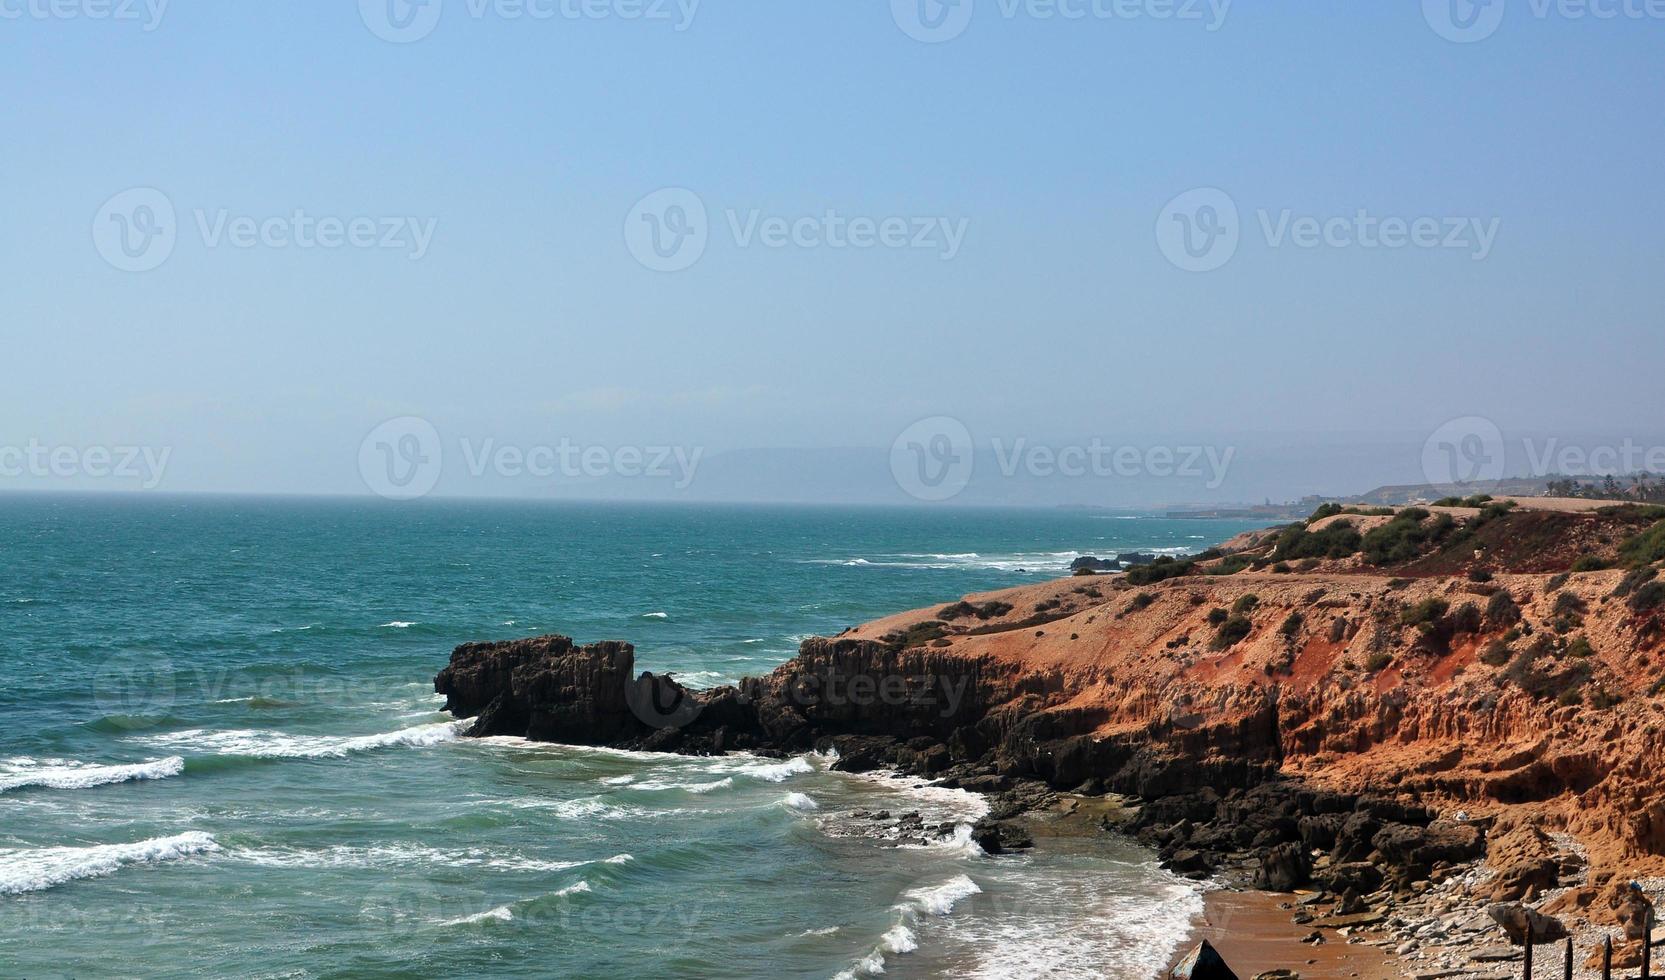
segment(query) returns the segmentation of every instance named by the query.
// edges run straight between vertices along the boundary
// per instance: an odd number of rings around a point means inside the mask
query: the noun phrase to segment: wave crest
[[[142,763],[123,765],[101,765],[69,761],[53,764],[38,764],[31,760],[13,760],[4,764],[5,771],[0,773],[0,793],[25,788],[41,788],[75,790],[128,781],[161,779],[179,775],[184,769],[184,758],[174,756]]]
[[[158,863],[221,850],[210,834],[199,832],[188,832],[167,837],[154,838],[125,844],[0,850],[0,895],[14,895],[48,889],[77,879],[110,875],[125,865],[136,863]]]

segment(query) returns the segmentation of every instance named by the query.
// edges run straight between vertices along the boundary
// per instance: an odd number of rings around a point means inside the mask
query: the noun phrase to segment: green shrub
[[[1308,519],[1308,523],[1313,523],[1327,518],[1342,513],[1344,509],[1340,503],[1324,503],[1319,506]]]
[[[881,641],[894,648],[905,649],[920,646],[945,636],[944,623],[936,621],[928,621],[913,624],[902,631],[891,632],[883,637]]]
[[[1570,574],[1562,573],[1551,577],[1546,583],[1545,588],[1545,594],[1555,593],[1565,586],[1570,579]]]
[[[1277,560],[1288,560],[1308,558],[1341,558],[1349,556],[1358,551],[1363,540],[1351,521],[1337,521],[1317,532],[1311,532],[1301,525],[1292,525],[1281,534],[1272,553],[1272,557]]]
[[[1243,555],[1230,555],[1218,564],[1205,570],[1208,575],[1227,576],[1235,574],[1249,567],[1252,563],[1251,559]]]
[[[1426,526],[1422,523],[1428,516],[1428,512],[1419,508],[1407,508],[1387,523],[1373,529],[1362,537],[1361,547],[1368,561],[1377,566],[1411,561],[1420,556],[1427,545],[1439,538],[1441,534],[1454,524],[1448,515],[1440,515],[1444,520]]]
[[[1207,614],[1207,621],[1209,625],[1217,627],[1224,623],[1229,617],[1229,613],[1224,608],[1214,608]]]
[[[1591,555],[1581,557],[1573,564],[1571,571],[1575,573],[1584,573],[1604,570],[1609,567],[1609,563],[1599,557]]]
[[[1259,602],[1258,595],[1251,593],[1242,596],[1235,601],[1231,610],[1234,615],[1243,615],[1251,611],[1258,606]]]
[[[1168,556],[1163,556],[1151,564],[1132,567],[1126,574],[1126,579],[1131,585],[1138,586],[1153,584],[1170,579],[1190,575],[1194,568],[1194,562],[1189,560],[1180,561]]]
[[[1451,615],[1450,621],[1453,632],[1471,634],[1480,632],[1484,622],[1483,617],[1478,607],[1470,601],[1457,608]]]
[[[1557,596],[1552,608],[1552,615],[1558,617],[1576,617],[1586,613],[1588,609],[1587,603],[1574,592],[1562,592]]]
[[[1500,667],[1509,662],[1511,655],[1509,645],[1501,640],[1493,640],[1479,653],[1479,660],[1486,665],[1494,667]]]
[[[1390,654],[1383,652],[1372,654],[1367,660],[1365,666],[1367,672],[1371,674],[1377,674],[1392,664],[1393,658]]]
[[[1581,635],[1572,639],[1568,644],[1565,652],[1569,656],[1580,658],[1586,658],[1592,656],[1594,651],[1592,646],[1586,637]]]
[[[1621,548],[1621,555],[1628,562],[1634,565],[1646,565],[1665,559],[1665,519],[1657,522],[1647,530],[1626,541]]]
[[[963,600],[938,611],[938,619],[949,621],[969,616],[982,620],[1004,616],[1014,608],[1010,603],[994,600],[978,604],[973,604]]]
[[[1293,638],[1298,635],[1304,623],[1304,617],[1297,611],[1292,611],[1280,626],[1280,634],[1287,638]]]
[[[1629,596],[1638,588],[1657,577],[1659,571],[1651,566],[1632,570],[1627,573],[1611,594],[1615,597],[1623,598]]]
[[[1128,612],[1133,612],[1140,611],[1149,607],[1156,601],[1156,597],[1150,593],[1141,592],[1132,599],[1127,609]]]
[[[1426,630],[1431,629],[1449,610],[1450,606],[1446,600],[1436,597],[1423,600],[1404,610],[1400,617],[1401,625],[1413,626]]]
[[[1486,621],[1494,628],[1507,628],[1520,621],[1521,613],[1510,592],[1506,590],[1500,590],[1492,595],[1488,601],[1485,613]]]
[[[1488,570],[1481,568],[1476,568],[1469,571],[1467,577],[1469,581],[1476,583],[1485,583],[1490,582],[1493,578],[1493,574]]]
[[[1211,645],[1215,650],[1222,650],[1231,647],[1245,638],[1252,632],[1253,626],[1252,622],[1244,616],[1233,616],[1220,625]]]
[[[1639,614],[1651,611],[1665,604],[1665,582],[1655,580],[1647,583],[1636,589],[1629,599],[1628,605],[1633,612]]]
[[[1271,570],[1277,574],[1289,574],[1293,572],[1293,568],[1286,562],[1280,562],[1274,564]]]
[[[1386,584],[1388,589],[1396,591],[1404,589],[1412,584],[1412,580],[1403,578],[1394,578],[1389,580]]]

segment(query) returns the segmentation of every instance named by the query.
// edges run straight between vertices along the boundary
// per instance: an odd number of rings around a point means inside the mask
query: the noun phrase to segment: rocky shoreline
[[[1235,888],[1280,892],[1309,889],[1291,915],[1319,937],[1393,940],[1398,953],[1417,949],[1452,912],[1437,902],[1442,886],[1469,874],[1485,850],[1486,822],[1441,820],[1427,810],[1390,799],[1322,790],[1278,775],[1270,703],[1229,726],[1229,752],[1209,727],[1176,725],[1141,739],[1101,740],[1074,733],[1059,720],[1011,711],[985,695],[989,665],[903,651],[873,641],[810,639],[798,658],[769,676],[706,692],[688,691],[671,678],[634,673],[634,649],[619,641],[580,646],[564,636],[460,646],[434,684],[452,714],[475,720],[470,736],[515,735],[541,740],[697,755],[742,751],[773,757],[811,751],[838,753],[832,768],[853,773],[887,769],[986,795],[990,812],[973,827],[973,839],[991,856],[1033,846],[1032,816],[1103,799],[1095,819],[1101,831],[1127,834],[1157,850],[1164,868],[1182,876]],[[953,828],[906,825],[905,813],[897,829],[906,835],[946,836]],[[1484,934],[1489,928],[1469,922],[1465,931]]]
[[[1289,894],[1286,911],[1314,943],[1370,943],[1396,954],[1410,977],[1508,976],[1529,921],[1540,939],[1576,933],[1581,957],[1605,935],[1616,939],[1620,965],[1639,960],[1650,901],[1630,879],[1665,866],[1665,793],[1656,779],[1664,686],[1649,667],[1665,635],[1665,591],[1652,567],[1608,571],[1657,517],[1650,513],[1545,513],[1491,506],[1357,515],[1327,511],[1291,528],[1247,536],[1189,561],[1158,560],[1117,576],[1091,574],[963,598],[942,607],[909,611],[802,644],[797,656],[765,676],[692,692],[670,677],[636,673],[632,646],[550,637],[460,646],[434,684],[452,714],[475,721],[469,733],[688,754],[836,752],[841,771],[892,770],[988,796],[991,809],[972,834],[990,855],[1030,846],[1037,816],[1088,800],[1102,831],[1128,834],[1156,849],[1165,868],[1195,880]]]

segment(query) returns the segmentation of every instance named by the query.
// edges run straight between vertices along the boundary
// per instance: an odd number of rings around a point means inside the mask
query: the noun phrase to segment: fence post
[[[1644,916],[1644,934],[1642,940],[1642,970],[1641,974],[1642,980],[1650,980],[1651,974],[1651,936],[1653,929],[1653,910],[1650,904]]]
[[[1611,980],[1612,941],[1610,935],[1604,938],[1602,973],[1603,980]]]
[[[1529,914],[1526,922],[1524,951],[1525,955],[1524,976],[1525,980],[1533,980],[1533,946],[1535,937],[1533,925]]]
[[[1573,972],[1574,946],[1572,937],[1569,935],[1566,940],[1565,946],[1563,980],[1573,980]]]

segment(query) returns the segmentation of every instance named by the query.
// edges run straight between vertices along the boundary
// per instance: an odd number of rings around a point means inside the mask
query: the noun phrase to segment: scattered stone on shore
[[[1501,902],[1488,905],[1485,912],[1501,927],[1512,942],[1518,945],[1524,944],[1529,932],[1537,941],[1551,941],[1564,939],[1568,934],[1565,925],[1558,919],[1543,914],[1521,902]]]

